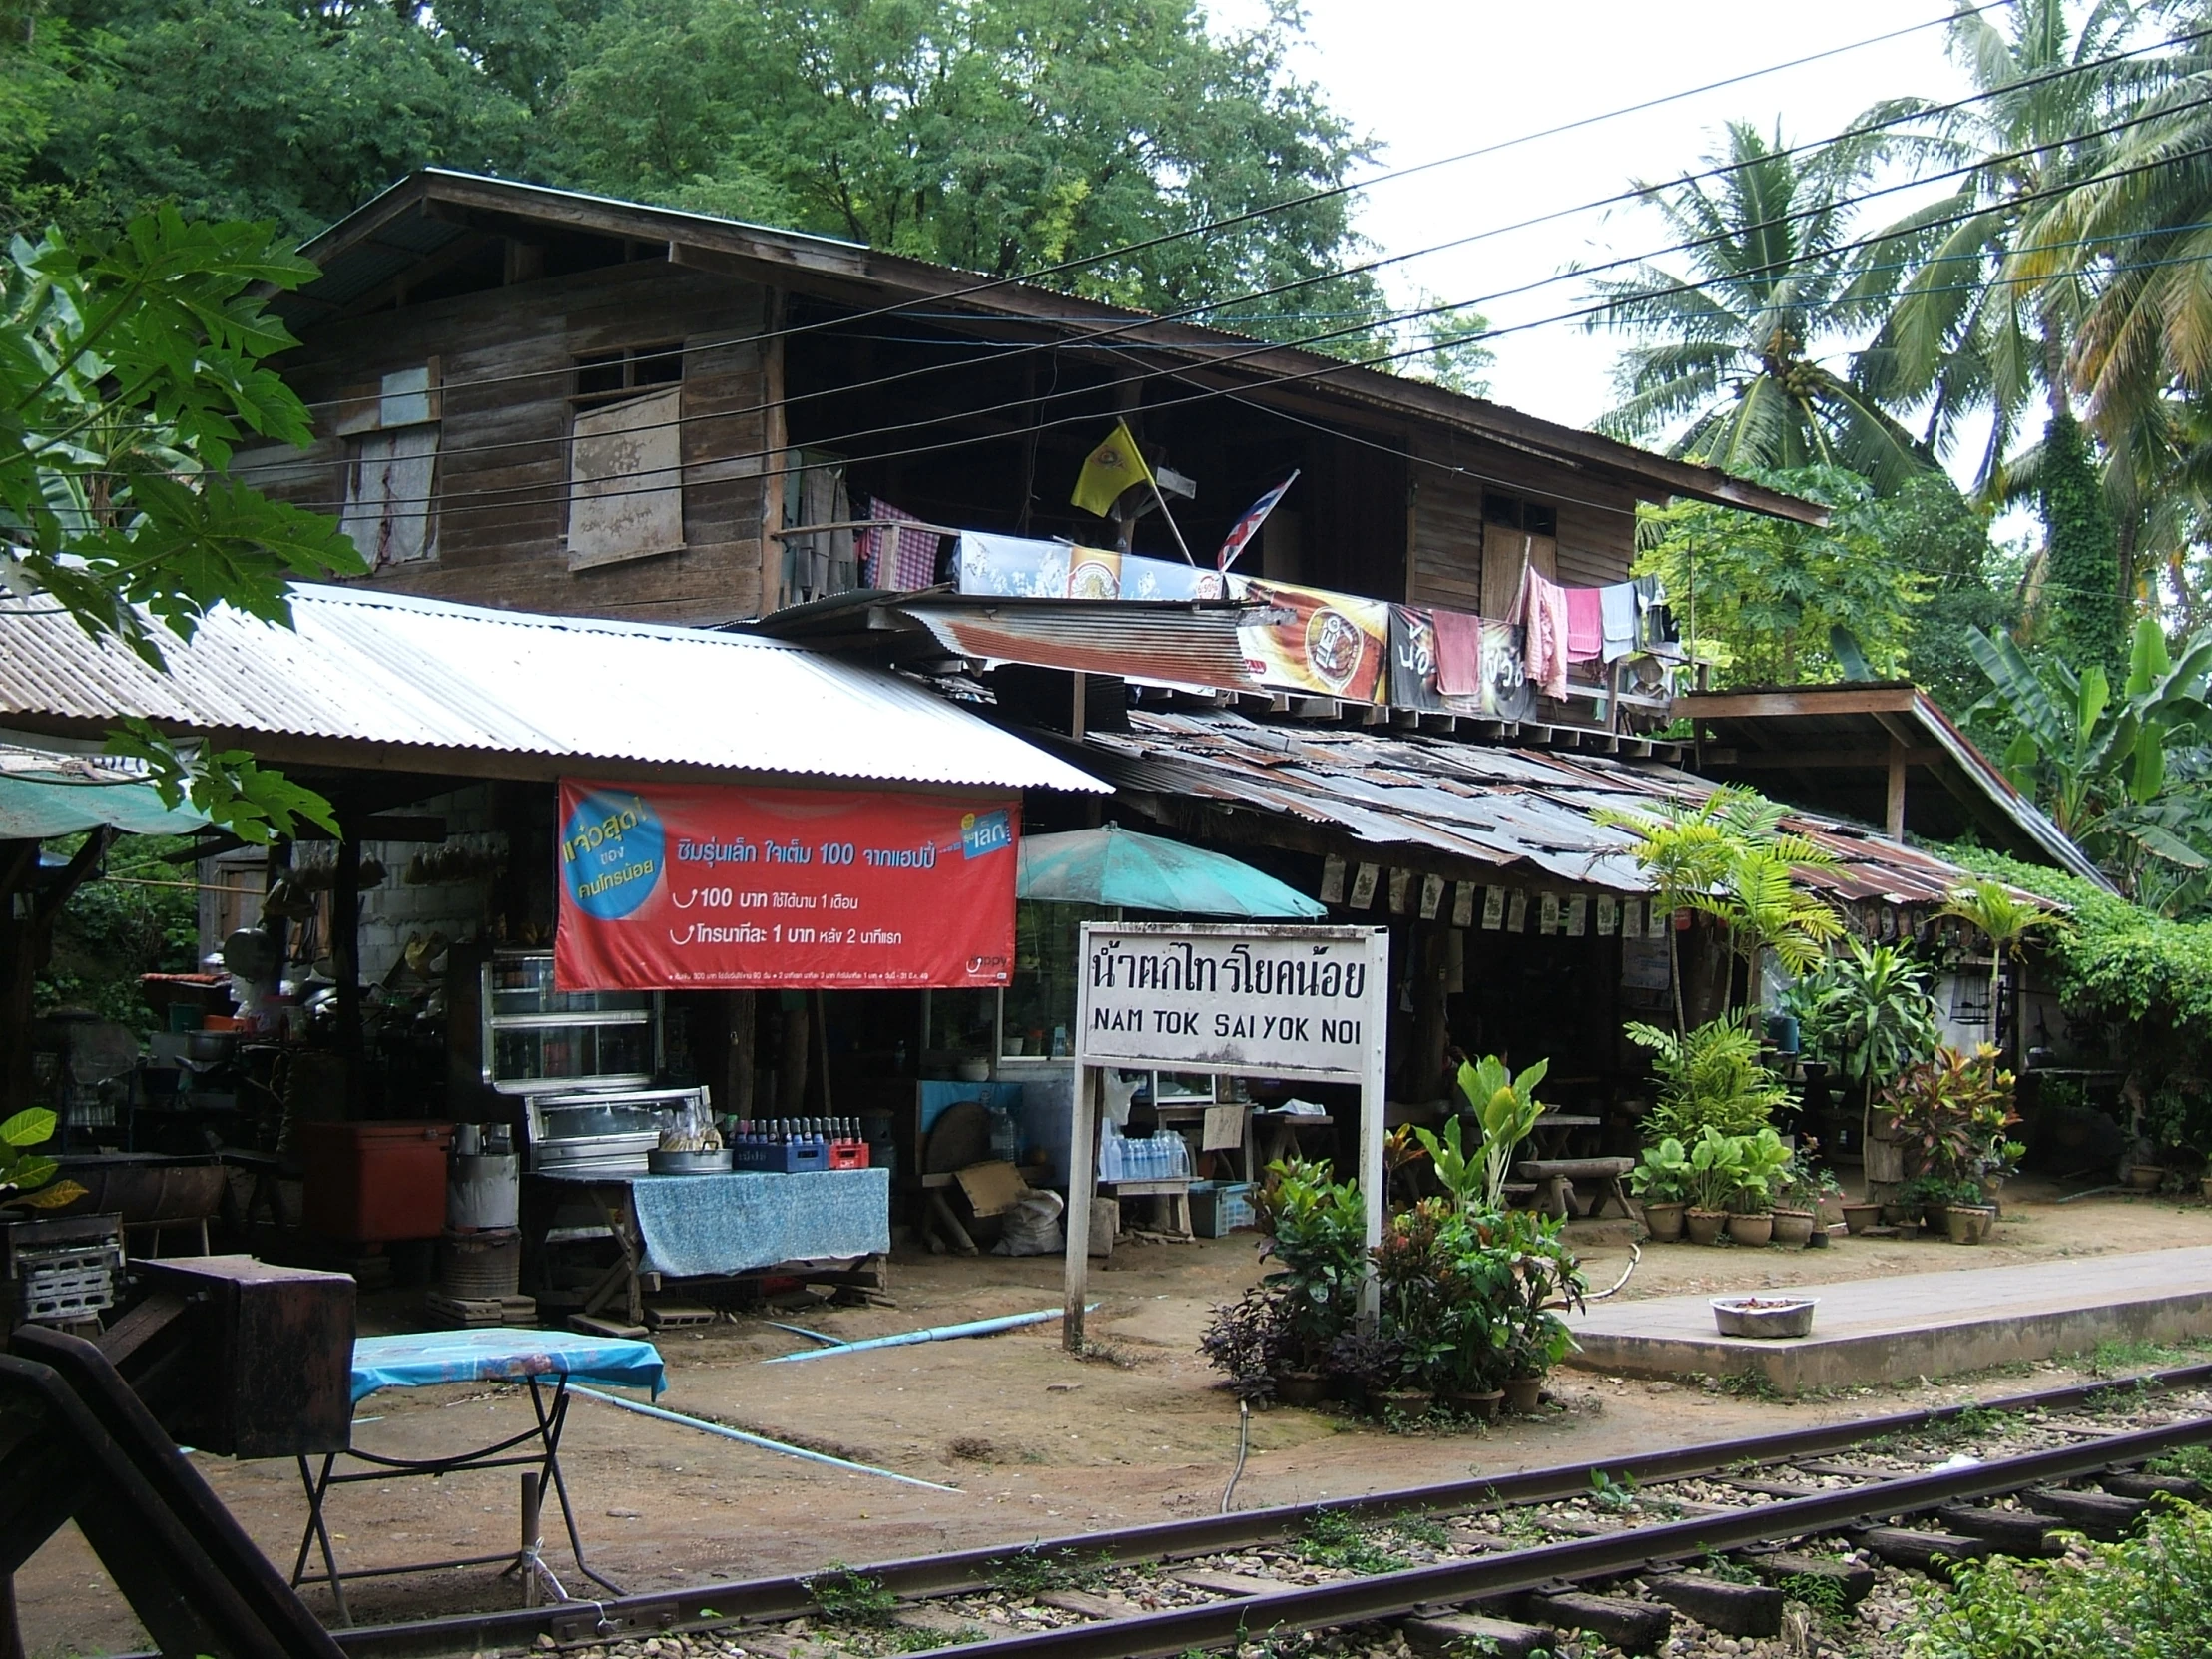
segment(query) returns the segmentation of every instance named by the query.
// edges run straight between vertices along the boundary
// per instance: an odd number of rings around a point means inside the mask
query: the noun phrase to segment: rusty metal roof
[[[1172,684],[1235,691],[1257,690],[1237,629],[1242,608],[1227,603],[1118,602],[945,597],[897,604],[896,610],[924,626],[950,654],[977,660],[994,660]]]
[[[1482,869],[1522,865],[1559,880],[1634,893],[1653,885],[1634,862],[1632,833],[1597,822],[1600,809],[1645,810],[1663,800],[1701,800],[1714,785],[1658,763],[1491,747],[1434,736],[1262,722],[1228,711],[1183,712],[1136,709],[1125,732],[1090,732],[1080,750],[1084,766],[1129,792],[1182,797],[1254,810],[1342,833],[1377,850],[1382,862],[1389,848],[1461,862],[1474,879]],[[1835,854],[1835,866],[1806,870],[1804,879],[1846,903],[1938,904],[1969,873],[1923,850],[1886,840],[1862,824],[1794,811],[1785,822]]]
[[[157,672],[117,644],[92,641],[67,614],[44,600],[0,600],[0,720],[59,731],[95,731],[131,715],[180,733],[217,733],[273,755],[318,739],[329,762],[463,772],[489,754],[541,757],[553,771],[590,761],[855,779],[927,786],[1043,787],[1098,794],[1104,787],[1055,756],[893,674],[760,637],[644,624],[494,610],[358,588],[301,585],[292,589],[290,630],[224,608],[207,617],[188,645],[164,640],[167,672]]]

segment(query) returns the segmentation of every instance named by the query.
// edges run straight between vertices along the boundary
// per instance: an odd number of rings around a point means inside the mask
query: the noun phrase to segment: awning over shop
[[[158,672],[119,645],[94,641],[56,606],[0,600],[0,718],[35,732],[95,737],[121,716],[139,716],[173,732],[210,735],[278,765],[355,766],[425,774],[548,780],[587,769],[592,777],[830,778],[926,788],[1042,788],[1102,794],[1105,787],[1064,761],[893,673],[757,636],[496,610],[362,589],[302,585],[291,590],[292,629],[219,607],[186,643],[163,641],[168,667]]]
[[[1127,731],[1087,733],[1081,754],[1086,766],[1120,786],[1125,796],[1154,805],[1162,822],[1181,822],[1179,800],[1274,820],[1274,831],[1255,827],[1254,837],[1318,849],[1348,840],[1377,848],[1378,859],[1478,879],[1478,866],[1518,866],[1542,876],[1629,893],[1648,891],[1652,885],[1633,860],[1631,833],[1597,822],[1601,809],[1644,810],[1667,798],[1697,800],[1715,786],[1660,764],[1492,747],[1438,737],[1302,725],[1264,724],[1231,712],[1169,712],[1132,710]],[[1805,880],[1842,900],[1936,905],[1967,873],[1929,853],[1882,838],[1865,826],[1794,812],[1784,822],[1834,853],[1835,866],[1807,871]]]
[[[1270,875],[1224,854],[1109,825],[1101,829],[1025,836],[1021,843],[1016,895],[1025,899],[1117,906],[1126,908],[1253,919],[1325,918],[1328,908]]]
[[[192,810],[167,808],[153,786],[127,770],[94,759],[0,745],[0,840],[41,840],[107,826],[132,833],[189,833],[204,827],[207,821]]]

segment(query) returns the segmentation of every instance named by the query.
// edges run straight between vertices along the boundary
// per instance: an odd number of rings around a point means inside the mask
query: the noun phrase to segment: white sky
[[[1308,0],[1307,42],[1293,56],[1292,71],[1318,82],[1344,117],[1382,142],[1384,169],[1451,155],[1950,15],[1948,0],[1863,0],[1841,7],[1749,0]],[[1876,100],[1912,94],[1944,101],[1971,90],[1945,53],[1945,30],[1933,26],[1906,37],[1377,188],[1367,196],[1358,225],[1387,253],[1399,253],[1617,194],[1634,178],[1660,179],[1696,169],[1731,117],[1781,125],[1786,143],[1833,135]],[[1653,213],[1635,206],[1587,213],[1397,267],[1390,291],[1402,299],[1417,285],[1453,302],[1552,276],[1574,261],[1589,265],[1647,251],[1672,240]],[[1608,371],[1619,341],[1563,322],[1498,339],[1491,394],[1514,408],[1584,427],[1612,402]],[[1479,306],[1496,327],[1575,309],[1586,289],[1572,279]],[[1233,26],[1259,17],[1259,0],[1216,0],[1216,24]],[[1896,216],[1915,198],[1899,195],[1870,209],[1868,230]]]

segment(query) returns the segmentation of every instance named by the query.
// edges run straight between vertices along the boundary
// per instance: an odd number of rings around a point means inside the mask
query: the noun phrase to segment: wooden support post
[[[362,1087],[361,1066],[362,1048],[358,929],[360,904],[359,871],[360,844],[350,814],[341,819],[341,837],[337,844],[331,903],[330,948],[335,976],[338,1050],[345,1069],[345,1097],[349,1113],[358,1113]]]
[[[1907,757],[1905,747],[1893,736],[1888,752],[1886,815],[1886,834],[1893,840],[1902,841],[1905,834]]]
[[[1069,1192],[1064,1227],[1066,1245],[1063,1308],[1063,1345],[1067,1352],[1080,1356],[1084,1351],[1091,1210],[1096,1187],[1095,1156],[1100,1070],[1083,1064],[1076,1071],[1069,1150]]]

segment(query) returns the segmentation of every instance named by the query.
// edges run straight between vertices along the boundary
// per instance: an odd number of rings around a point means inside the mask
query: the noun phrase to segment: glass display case
[[[705,1123],[711,1114],[704,1088],[678,1088],[532,1093],[525,1098],[528,1121],[527,1167],[536,1173],[591,1172],[641,1174],[648,1170],[648,1154],[660,1145],[662,1131]]]
[[[532,1095],[547,1090],[642,1088],[651,1084],[657,1069],[657,996],[643,991],[562,991],[555,988],[551,952],[493,952],[481,966],[481,1081],[502,1094]]]

